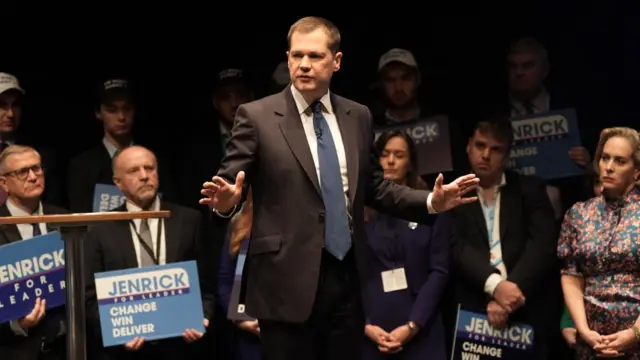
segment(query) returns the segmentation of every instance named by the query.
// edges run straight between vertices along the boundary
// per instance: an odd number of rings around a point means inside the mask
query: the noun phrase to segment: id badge
[[[407,289],[408,288],[404,267],[385,271],[381,273],[383,285],[383,289],[385,293],[401,290]]]

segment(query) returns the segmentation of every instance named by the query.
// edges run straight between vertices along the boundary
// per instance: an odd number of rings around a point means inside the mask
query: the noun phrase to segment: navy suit
[[[369,261],[369,268],[366,286],[366,298],[368,303],[367,324],[376,325],[389,332],[411,320],[420,326],[420,332],[406,344],[401,352],[393,357],[379,352],[375,343],[367,339],[364,351],[364,359],[446,359],[445,338],[440,303],[448,278],[449,249],[452,236],[452,221],[450,215],[442,214],[427,224],[411,223],[379,213],[375,219],[365,224]],[[384,293],[381,272],[404,266],[408,289]]]
[[[227,236],[223,245],[218,273],[218,282],[217,293],[220,303],[223,308],[226,314],[229,307],[234,280],[237,261],[237,256],[232,257],[229,253],[230,238]],[[234,340],[232,340],[237,347],[237,354],[240,360],[260,360],[260,339],[253,334],[236,328]],[[248,241],[244,240],[241,245],[245,250],[248,245]]]

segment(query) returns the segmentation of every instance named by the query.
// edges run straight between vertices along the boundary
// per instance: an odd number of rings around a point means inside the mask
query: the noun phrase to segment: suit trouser
[[[362,342],[364,331],[364,318],[362,309],[360,287],[353,249],[341,262],[327,252],[323,251],[318,287],[314,304],[310,318],[303,323],[288,323],[259,319],[261,335],[261,351],[263,360],[353,360],[362,358]]]

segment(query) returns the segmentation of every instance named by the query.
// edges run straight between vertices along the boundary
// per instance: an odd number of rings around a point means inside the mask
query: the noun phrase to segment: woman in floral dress
[[[640,190],[636,187],[640,174],[640,139],[637,131],[627,128],[613,128],[602,131],[594,162],[595,168],[602,182],[603,195],[575,204],[565,215],[558,246],[558,255],[563,262],[562,273],[562,285],[566,304],[579,334],[576,349],[577,359],[594,359],[598,357],[613,357],[640,360],[640,318]]]

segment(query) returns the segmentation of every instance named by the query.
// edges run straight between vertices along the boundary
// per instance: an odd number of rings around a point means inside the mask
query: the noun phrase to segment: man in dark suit
[[[65,360],[64,322],[65,316],[64,307],[60,307],[46,311],[46,301],[38,299],[32,312],[23,318],[6,323],[0,324],[0,358],[4,359],[27,360],[41,360],[45,359],[58,360]],[[13,216],[31,216],[66,213],[66,210],[41,202],[41,197],[45,187],[45,176],[39,153],[34,148],[18,145],[10,145],[0,155],[0,186],[8,195],[7,201],[0,207],[0,216],[4,217]],[[0,246],[42,235],[56,230],[47,227],[45,223],[36,224],[0,225]]]
[[[171,339],[145,343],[144,338],[135,338],[123,347],[102,348],[102,343],[99,312],[93,275],[101,272],[141,267],[193,260],[198,262],[200,283],[205,317],[204,322],[207,327],[212,316],[215,290],[212,281],[214,273],[208,266],[213,260],[207,252],[201,251],[201,244],[204,239],[201,230],[201,214],[195,210],[160,200],[157,193],[159,184],[156,159],[153,153],[141,146],[130,146],[119,152],[113,159],[114,182],[127,199],[126,204],[115,211],[167,210],[171,212],[171,218],[164,219],[134,220],[135,229],[129,221],[100,223],[89,230],[85,245],[86,286],[88,331],[92,335],[89,339],[89,352],[102,359],[164,359],[187,358],[198,350],[191,343],[202,338],[203,334],[192,329],[185,330],[184,339]]]
[[[473,189],[478,182],[473,175],[460,178],[452,184],[442,186],[442,176],[437,180],[433,194],[396,185],[384,180],[373,141],[374,137],[371,114],[367,107],[328,92],[332,74],[339,70],[342,57],[339,30],[330,21],[309,16],[298,21],[290,28],[288,59],[292,85],[279,93],[239,107],[225,156],[217,176],[204,185],[202,203],[210,206],[225,217],[241,199],[244,177],[253,190],[254,220],[245,271],[247,313],[259,320],[263,358],[267,360],[360,359],[364,327],[361,291],[362,278],[366,276],[366,253],[363,224],[365,203],[382,212],[413,221],[422,221],[431,212],[442,212],[473,199],[462,199],[461,195]]]
[[[103,125],[104,136],[102,141],[74,158],[70,161],[67,178],[68,185],[69,209],[73,212],[92,212],[95,193],[95,186],[98,184],[113,185],[112,158],[124,148],[134,143],[132,130],[134,125],[135,113],[135,103],[132,91],[128,80],[115,78],[104,81],[99,86],[97,97],[97,105],[95,116]],[[165,199],[173,195],[172,183],[169,170],[162,161],[159,169],[164,175],[162,192]]]
[[[25,90],[21,86],[16,77],[7,73],[0,73],[0,151],[4,150],[8,146],[17,144],[24,145],[33,145],[31,141],[28,141],[25,132],[26,128],[21,126],[22,122],[23,107],[25,96]],[[64,203],[62,188],[61,174],[59,173],[58,158],[56,152],[51,148],[40,146],[34,146],[40,155],[42,164],[47,174],[47,186],[45,191],[42,195],[42,199],[48,203],[60,206]],[[6,194],[0,191],[0,203],[3,203],[6,198]]]
[[[505,170],[513,137],[512,128],[508,118],[479,122],[467,146],[468,157],[472,169],[481,181],[477,193],[479,201],[461,206],[455,209],[453,256],[454,269],[455,303],[468,310],[487,313],[490,323],[495,327],[502,328],[510,321],[519,321],[532,325],[535,330],[535,346],[539,360],[544,358],[545,339],[550,331],[558,328],[559,317],[554,319],[553,302],[554,293],[547,291],[558,278],[555,271],[557,234],[553,210],[542,180]]]

